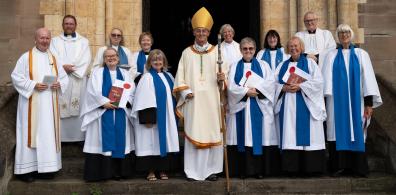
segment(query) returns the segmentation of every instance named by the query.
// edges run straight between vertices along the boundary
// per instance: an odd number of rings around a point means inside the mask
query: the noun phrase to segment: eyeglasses
[[[115,55],[108,55],[104,57],[106,58],[112,58],[117,57],[116,53]]]
[[[307,23],[314,22],[318,19],[307,19],[309,20],[304,20],[304,23]]]
[[[253,51],[256,49],[253,47],[243,47],[242,50],[245,51]]]
[[[116,38],[121,38],[123,36],[120,34],[111,34],[111,37]]]

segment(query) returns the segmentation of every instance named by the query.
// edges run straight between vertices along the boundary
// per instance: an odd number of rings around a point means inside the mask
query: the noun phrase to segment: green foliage
[[[93,186],[89,188],[90,192],[91,195],[102,195],[103,193],[101,189],[96,185]]]

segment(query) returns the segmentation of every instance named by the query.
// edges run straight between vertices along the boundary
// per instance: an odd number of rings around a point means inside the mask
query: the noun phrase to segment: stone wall
[[[0,24],[1,28],[0,37],[0,85],[4,85],[11,80],[10,75],[18,58],[26,51],[34,46],[34,33],[37,28],[44,26],[43,16],[39,14],[40,0],[0,0]]]

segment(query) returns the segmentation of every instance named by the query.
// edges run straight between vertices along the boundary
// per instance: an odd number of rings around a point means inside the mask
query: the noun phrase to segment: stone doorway
[[[221,0],[211,1],[193,0],[155,1],[149,0],[143,2],[143,30],[149,30],[153,34],[154,40],[153,48],[158,48],[164,51],[168,58],[169,64],[172,68],[170,70],[172,74],[176,73],[179,59],[183,49],[192,44],[194,39],[192,33],[192,29],[190,21],[192,16],[197,10],[203,6],[207,8],[211,14],[214,20],[214,24],[208,41],[212,44],[217,44],[217,34],[222,24],[228,23],[232,25],[236,32],[234,39],[238,42],[244,37],[248,36],[253,37],[259,45],[260,36],[260,0],[241,1],[235,0]],[[261,49],[260,45],[256,46]],[[181,7],[183,9],[177,9]]]

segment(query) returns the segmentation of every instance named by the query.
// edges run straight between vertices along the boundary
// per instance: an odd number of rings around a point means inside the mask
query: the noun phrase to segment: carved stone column
[[[358,28],[358,0],[337,0],[338,25],[339,24],[349,24],[353,30],[355,34],[354,42],[357,43],[363,43],[364,41],[364,29],[360,28]]]
[[[289,36],[289,17],[290,19],[289,12],[289,0],[261,0],[260,3],[261,8],[260,15],[260,23],[261,27],[260,38],[260,45],[262,46],[264,42],[265,34],[269,31],[267,30],[273,29],[277,31],[280,35],[282,44],[285,44]]]

